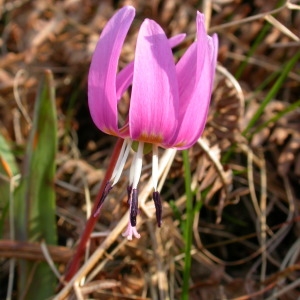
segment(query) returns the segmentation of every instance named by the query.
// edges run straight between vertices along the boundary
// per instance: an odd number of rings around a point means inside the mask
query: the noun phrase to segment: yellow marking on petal
[[[173,148],[180,148],[186,145],[186,142],[182,141],[183,142],[180,142],[174,145]]]
[[[106,128],[101,131],[105,132],[105,133],[110,135],[117,136],[118,138],[119,134],[119,133],[112,129]]]
[[[162,135],[154,134],[143,133],[135,140],[139,141],[152,144],[161,144],[163,140],[163,136]]]

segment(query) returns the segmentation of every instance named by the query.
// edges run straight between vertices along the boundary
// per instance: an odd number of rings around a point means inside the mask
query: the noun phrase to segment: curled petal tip
[[[203,22],[205,21],[205,17],[204,14],[198,11],[197,12],[197,21],[200,22],[198,21]]]
[[[135,11],[133,7],[124,7],[117,12],[108,22],[102,32],[93,55],[90,67],[88,79],[88,102],[91,115],[94,122],[99,129],[105,132],[114,132],[119,133],[118,126],[117,100],[116,89],[116,74],[118,65],[118,61],[124,41],[135,14]]]

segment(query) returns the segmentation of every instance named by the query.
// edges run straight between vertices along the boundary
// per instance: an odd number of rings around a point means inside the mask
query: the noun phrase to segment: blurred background
[[[173,157],[167,157],[166,175],[162,177],[163,226],[157,229],[153,204],[150,195],[140,210],[139,219],[141,240],[126,241],[119,233],[104,244],[127,211],[127,178],[130,162],[126,163],[125,174],[106,200],[92,237],[85,260],[100,246],[104,251],[98,262],[91,265],[89,274],[76,289],[72,289],[68,299],[296,299],[300,296],[299,263],[300,239],[299,235],[300,121],[300,48],[300,1],[263,1],[223,0],[183,1],[175,0],[131,1],[61,0],[7,1],[1,0],[0,6],[0,299],[31,299],[31,290],[40,295],[38,299],[46,299],[59,292],[57,287],[75,250],[85,226],[91,207],[105,174],[116,139],[99,131],[91,120],[87,104],[87,78],[91,57],[102,29],[115,11],[128,4],[136,7],[136,17],[127,36],[119,62],[120,69],[134,59],[134,50],[139,27],[145,18],[151,18],[161,25],[168,37],[184,32],[188,36],[174,51],[175,60],[179,59],[195,37],[195,19],[197,9],[205,14],[208,34],[217,33],[219,37],[218,65],[207,125],[201,140],[188,151],[191,170],[192,210],[187,210],[183,159],[180,151]],[[141,193],[151,177],[151,157],[146,154],[140,187]],[[47,170],[54,170],[48,181],[39,182],[41,175],[35,172],[44,162]],[[126,93],[119,107],[120,115],[126,116],[131,94]],[[45,116],[35,106],[45,98],[52,100],[53,106],[44,110]],[[188,242],[191,247],[192,268],[187,270],[184,249]],[[37,271],[42,263],[45,276],[44,284],[37,284]],[[26,186],[40,187],[35,196],[26,196]],[[187,219],[192,220],[192,238],[188,241],[186,234]],[[189,272],[188,294],[183,295],[184,275]],[[37,135],[43,142],[41,148],[34,146]],[[40,233],[36,237],[31,229],[34,223]],[[47,122],[39,128],[39,118]],[[48,251],[40,247],[52,244]],[[50,286],[47,292],[41,291],[46,285]],[[48,267],[52,259],[54,268]],[[160,157],[166,154],[161,148]],[[43,210],[45,201],[49,207]],[[25,269],[27,276],[20,275]]]

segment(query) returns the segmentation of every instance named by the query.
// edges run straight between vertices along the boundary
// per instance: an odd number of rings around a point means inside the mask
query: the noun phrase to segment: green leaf
[[[19,186],[15,194],[15,215],[16,235],[18,239],[24,241],[39,242],[44,241],[48,244],[56,244],[57,240],[55,217],[55,193],[54,188],[55,160],[57,148],[57,121],[53,77],[51,71],[46,71],[42,80],[36,100],[33,123],[27,145],[21,181]],[[19,298],[32,300],[37,299],[45,299],[53,295],[56,281],[52,271],[46,263],[38,262],[31,262],[23,260],[19,262],[19,289],[20,293]]]
[[[19,172],[15,157],[7,140],[0,134],[0,172],[5,176],[11,177],[11,176],[15,175]]]
[[[13,153],[11,149],[9,144],[4,137],[0,133],[0,196],[1,194],[0,201],[0,239],[3,235],[4,226],[7,216],[9,204],[10,196],[10,182],[11,178],[19,172],[17,164]]]

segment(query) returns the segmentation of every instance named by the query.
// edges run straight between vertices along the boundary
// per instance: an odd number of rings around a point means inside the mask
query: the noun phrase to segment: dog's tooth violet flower
[[[167,148],[185,149],[191,147],[199,138],[203,131],[207,117],[216,65],[218,42],[216,34],[211,37],[207,35],[204,24],[204,16],[198,12],[196,21],[197,27],[196,38],[176,65],[172,53],[172,48],[183,40],[184,35],[179,35],[168,40],[162,28],[153,20],[145,19],[141,26],[137,39],[134,61],[117,74],[119,56],[127,33],[135,15],[135,9],[129,5],[118,11],[109,21],[102,32],[93,55],[88,78],[88,102],[91,115],[94,122],[99,129],[105,133],[123,138],[124,142],[111,179],[107,184],[103,195],[103,199],[118,181],[120,177],[130,150],[135,149],[133,161],[130,171],[128,193],[130,216],[127,230],[122,234],[129,239],[141,237],[136,228],[136,219],[138,212],[138,194],[137,189],[142,167],[142,159],[144,148],[152,147],[153,159],[153,198],[156,210],[157,224],[161,227],[161,218],[162,212],[160,196],[157,190],[158,175],[158,147]],[[118,104],[123,94],[131,84],[132,86],[129,113],[126,123],[122,126],[118,127]]]

